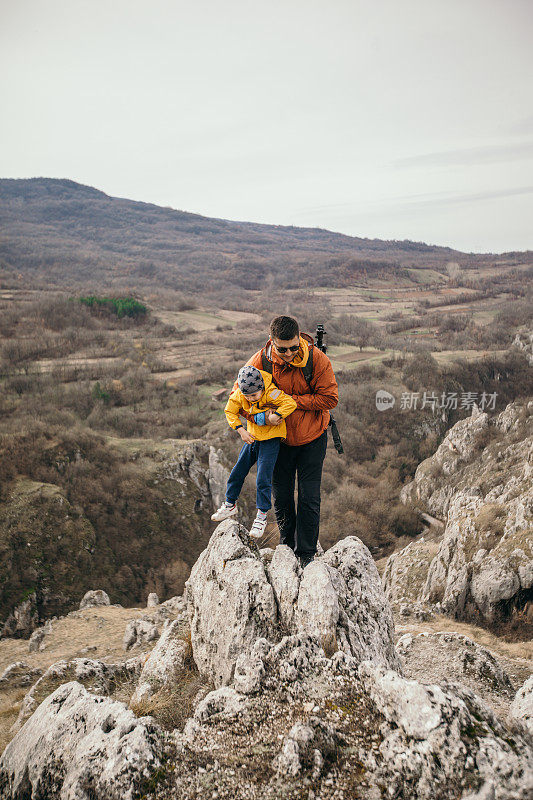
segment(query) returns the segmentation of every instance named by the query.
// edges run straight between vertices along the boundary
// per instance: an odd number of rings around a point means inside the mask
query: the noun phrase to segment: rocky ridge
[[[38,797],[113,800],[118,797],[175,800],[203,797],[315,799],[388,798],[451,800],[528,800],[533,794],[533,740],[530,728],[532,687],[527,681],[513,697],[511,721],[505,725],[478,693],[461,681],[423,682],[406,677],[402,655],[417,645],[405,638],[394,648],[392,612],[369,552],[356,536],[345,538],[301,572],[283,547],[260,552],[239,524],[228,520],[218,526],[193,569],[181,605],[191,627],[191,652],[205,683],[183,728],[162,729],[151,716],[135,716],[126,705],[84,688],[75,678],[59,686],[41,703],[10,742],[0,760],[0,790],[6,798]],[[167,619],[150,667],[147,660],[136,686],[150,685],[149,693],[175,679],[187,655],[173,622]],[[492,681],[511,698],[513,690],[496,660],[469,641],[444,638],[434,646],[450,647],[476,686]]]
[[[402,488],[401,499],[445,521],[445,529],[438,545],[422,538],[389,558],[383,578],[386,594],[393,603],[420,603],[458,618],[486,624],[492,624],[519,617],[525,632],[533,633],[533,401],[508,404],[502,412],[493,416],[474,407],[471,416],[458,422],[449,430],[435,453],[418,466],[413,480]]]

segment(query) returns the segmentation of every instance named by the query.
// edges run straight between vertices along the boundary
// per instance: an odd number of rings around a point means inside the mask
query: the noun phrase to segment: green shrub
[[[90,296],[86,297],[80,297],[79,301],[92,309],[97,308],[105,308],[110,310],[120,318],[126,316],[134,318],[144,317],[147,313],[147,307],[143,304],[133,298],[129,297],[99,298],[95,296]]]

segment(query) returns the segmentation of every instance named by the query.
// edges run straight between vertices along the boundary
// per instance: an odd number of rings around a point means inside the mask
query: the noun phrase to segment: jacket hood
[[[268,339],[264,347],[267,358],[275,363],[288,367],[298,367],[303,368],[307,363],[309,356],[309,350],[308,343],[313,344],[314,342],[313,338],[307,333],[300,332],[300,346],[295,358],[290,363],[284,362],[277,353],[273,345],[271,338]]]

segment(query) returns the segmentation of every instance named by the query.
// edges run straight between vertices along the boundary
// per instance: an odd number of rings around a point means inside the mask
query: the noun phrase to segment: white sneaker
[[[259,539],[264,535],[267,523],[266,516],[263,518],[256,517],[251,528],[249,533],[250,537]]]
[[[215,512],[211,516],[211,520],[219,522],[236,514],[237,514],[237,503],[229,508],[224,502],[221,507]]]

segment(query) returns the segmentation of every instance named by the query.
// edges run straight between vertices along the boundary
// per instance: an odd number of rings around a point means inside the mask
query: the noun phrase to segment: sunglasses
[[[274,345],[277,352],[281,353],[285,353],[288,351],[293,352],[293,353],[299,350],[299,345],[297,345],[289,347],[279,347],[275,345]]]

